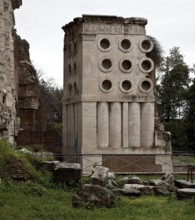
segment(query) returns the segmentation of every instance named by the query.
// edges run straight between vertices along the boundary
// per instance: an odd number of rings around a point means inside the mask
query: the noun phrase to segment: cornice
[[[142,26],[144,28],[148,21],[147,20],[147,19],[139,17],[134,17],[126,18],[115,16],[97,15],[82,15],[82,17],[78,17],[73,20],[73,21],[62,27],[62,28],[65,32],[73,28],[73,26],[81,25],[81,24],[85,23],[108,24],[116,24],[127,25],[129,24]]]

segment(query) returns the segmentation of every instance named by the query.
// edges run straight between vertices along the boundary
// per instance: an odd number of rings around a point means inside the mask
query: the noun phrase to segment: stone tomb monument
[[[108,167],[112,170],[118,172],[161,172],[172,171],[170,133],[164,132],[155,120],[155,108],[156,104],[155,89],[155,62],[151,59],[149,55],[153,50],[155,46],[151,38],[146,35],[145,26],[148,20],[141,18],[125,18],[113,16],[103,16],[83,15],[82,18],[76,18],[71,22],[63,27],[65,33],[64,46],[64,89],[63,112],[63,152],[70,161],[75,162],[80,162],[85,174],[90,173],[92,169],[95,165],[102,165]]]

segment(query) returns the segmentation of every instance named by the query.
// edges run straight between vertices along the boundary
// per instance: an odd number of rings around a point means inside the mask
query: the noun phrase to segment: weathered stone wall
[[[39,105],[39,82],[36,69],[34,67],[31,62],[30,58],[29,47],[29,43],[25,40],[21,39],[19,35],[16,34],[16,31],[14,31],[14,48],[15,68],[15,72],[17,87],[18,98],[17,111],[17,115],[20,119],[20,127],[22,130],[35,131],[36,129],[37,112]]]
[[[5,138],[12,142],[13,144],[14,140],[14,136],[16,136],[18,131],[18,120],[16,116],[16,106],[15,108],[17,97],[16,82],[15,77],[14,68],[14,49],[13,30],[15,22],[14,17],[13,11],[21,6],[22,2],[21,0],[0,0],[0,138]]]

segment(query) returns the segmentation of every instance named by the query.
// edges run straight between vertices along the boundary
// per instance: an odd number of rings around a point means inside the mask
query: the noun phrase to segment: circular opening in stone
[[[100,43],[101,48],[105,50],[109,48],[110,46],[110,41],[107,39],[105,38],[101,40]]]
[[[146,91],[150,89],[151,87],[151,83],[148,81],[146,80],[142,82],[141,85],[142,89]]]
[[[131,45],[131,44],[130,40],[126,39],[125,39],[121,41],[121,47],[125,50],[126,50],[130,49]]]
[[[141,65],[143,69],[143,70],[147,71],[151,69],[152,65],[152,63],[148,60],[144,60]]]
[[[141,45],[143,46],[141,47],[145,50],[149,50],[152,46],[151,41],[147,40],[144,40]]]
[[[124,80],[121,85],[123,89],[127,91],[131,89],[132,85],[130,81],[128,80]]]
[[[131,62],[128,60],[124,60],[122,63],[122,68],[127,71],[128,70],[130,70],[132,66]]]
[[[112,63],[110,59],[107,58],[103,60],[102,63],[102,67],[106,69],[110,69],[112,67]]]
[[[103,89],[108,91],[109,90],[112,88],[112,82],[109,80],[104,80],[102,83],[102,87]]]

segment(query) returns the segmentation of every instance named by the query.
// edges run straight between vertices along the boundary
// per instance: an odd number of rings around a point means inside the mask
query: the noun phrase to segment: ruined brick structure
[[[37,72],[33,66],[30,59],[29,48],[29,44],[26,40],[22,40],[16,33],[16,31],[14,31],[14,46],[15,68],[15,73],[16,77],[18,98],[17,107],[17,115],[20,119],[20,128],[23,130],[31,131],[35,131],[36,129],[37,116],[37,112],[39,105],[39,81],[37,76]]]
[[[14,137],[18,134],[19,120],[16,116],[16,107],[17,95],[15,75],[14,68],[15,68],[14,63],[14,49],[13,30],[15,22],[13,13],[15,9],[21,7],[22,1],[20,0],[0,0],[0,138],[4,138],[8,139],[12,144],[14,141]]]
[[[15,23],[14,14],[14,10],[22,5],[22,0],[0,0],[0,139],[5,138],[15,145],[15,139],[20,129],[24,130],[28,130],[34,131],[36,128],[36,115],[39,104],[39,83],[36,71],[33,66],[30,60],[29,49],[29,45],[27,41],[22,39],[16,34],[16,30],[14,28]]]
[[[125,18],[113,16],[97,16],[85,15],[81,18],[76,18],[71,22],[63,27],[65,33],[64,46],[64,81],[63,130],[64,153],[70,157],[79,156],[79,160],[82,165],[84,173],[91,172],[94,165],[99,164],[107,166],[112,170],[120,172],[163,172],[172,171],[170,134],[163,131],[162,126],[155,123],[155,105],[156,101],[155,92],[155,70],[156,62],[154,57],[150,56],[155,47],[155,43],[152,38],[146,35],[145,26],[148,20],[141,18]]]

